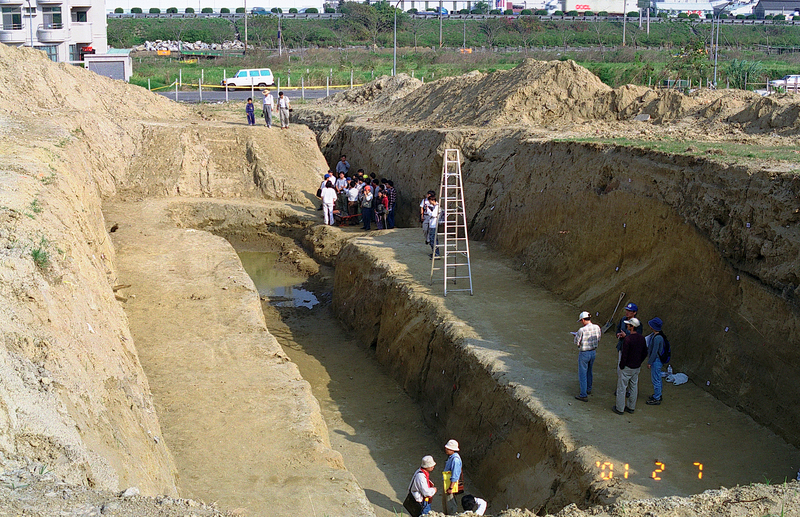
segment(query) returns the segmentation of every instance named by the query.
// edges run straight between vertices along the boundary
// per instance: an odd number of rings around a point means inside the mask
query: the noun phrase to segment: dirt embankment
[[[327,119],[329,139],[324,153],[331,159],[345,152],[353,165],[393,179],[400,193],[399,220],[402,225],[417,225],[419,198],[439,183],[443,149],[460,148],[471,238],[490,241],[498,250],[514,258],[533,281],[608,319],[621,290],[640,305],[645,320],[657,315],[667,322],[665,330],[676,345],[674,364],[731,406],[742,409],[795,444],[800,444],[800,412],[790,402],[800,393],[792,373],[800,366],[791,344],[800,340],[800,177],[785,163],[762,167],[664,153],[628,146],[570,141],[599,132],[627,137],[674,138],[672,131],[706,140],[737,141],[747,132],[767,131],[790,135],[797,130],[787,116],[798,104],[792,96],[763,100],[742,92],[661,93],[629,87],[612,91],[589,80],[586,94],[565,86],[585,77],[585,70],[562,64],[527,63],[514,71],[438,81],[415,89],[392,104],[351,110],[342,120],[342,112],[308,108],[317,132]],[[547,132],[549,103],[538,101],[527,108],[512,99],[541,99],[549,92],[567,96],[556,115],[570,121],[570,132]],[[496,89],[499,99],[473,107],[470,93],[517,76],[528,77],[514,88]],[[617,120],[650,109],[661,124],[611,122],[606,126],[598,125],[598,113]],[[427,104],[411,110],[408,120],[430,128],[388,126],[386,122],[406,124],[393,114],[412,108],[425,97]],[[505,128],[474,127],[485,115],[491,120],[519,123]],[[473,124],[469,118],[459,101],[478,110]],[[608,95],[618,98],[619,108],[608,110]]]
[[[267,197],[287,204],[267,217],[274,226],[292,226],[299,217],[282,215],[311,207],[312,194],[327,166],[310,132],[299,126],[283,132],[249,127],[211,109],[198,114],[134,86],[122,84],[69,65],[55,65],[39,52],[0,46],[3,169],[0,173],[1,201],[0,321],[3,327],[0,368],[0,470],[10,483],[3,506],[39,516],[63,510],[78,515],[101,511],[109,492],[90,492],[97,489],[119,491],[134,486],[144,495],[187,493],[189,456],[172,455],[172,449],[201,456],[218,450],[215,444],[198,449],[192,433],[225,423],[225,412],[206,407],[170,429],[162,429],[166,401],[154,400],[123,306],[140,290],[143,300],[155,300],[146,324],[158,324],[157,309],[171,292],[158,290],[196,266],[196,277],[224,283],[239,262],[230,246],[206,263],[183,248],[146,250],[143,257],[119,257],[110,237],[116,230],[128,235],[135,228],[147,235],[135,244],[154,247],[166,219],[173,229],[181,224],[165,216],[153,224],[148,213],[138,217],[119,207],[130,218],[108,222],[100,209],[111,200],[124,203],[155,197],[184,198],[191,196],[224,198],[237,207],[231,211],[249,222],[268,213],[258,203]],[[283,422],[294,442],[263,436],[258,439],[269,446],[272,456],[248,454],[249,435],[227,434],[226,462],[210,459],[206,469],[233,462],[230,472],[215,471],[232,483],[254,470],[274,488],[250,496],[281,500],[269,507],[273,513],[289,513],[306,505],[319,511],[334,503],[359,516],[370,513],[363,492],[327,445],[327,432],[309,388],[285,358],[259,352],[258,338],[277,348],[264,328],[260,306],[250,283],[251,302],[239,316],[249,321],[251,353],[240,356],[280,370],[287,388],[269,391],[273,404],[252,413],[249,418]],[[216,303],[224,305],[225,285],[216,285],[200,305],[208,304],[196,318],[159,314],[185,333],[201,320],[220,333],[224,323],[208,317]],[[50,489],[24,485],[26,478],[49,474],[58,486],[81,485],[91,490],[79,498],[67,494],[48,502]],[[112,507],[127,515],[156,515],[163,500],[111,501]],[[227,358],[236,355],[210,333],[204,351]],[[313,501],[307,492],[310,480],[319,484],[328,501]],[[144,274],[163,274],[168,278],[148,293]],[[223,209],[193,222],[199,225],[228,217]],[[246,458],[260,458],[257,469],[240,468]],[[254,379],[231,370],[218,374],[234,376],[239,383]],[[137,263],[149,263],[152,269],[135,275]],[[195,489],[191,495],[209,500],[220,499]],[[217,513],[190,503],[198,515]],[[170,363],[179,378],[182,364],[178,358]],[[302,498],[290,509],[290,493]],[[237,496],[237,488],[227,492],[228,503]],[[24,91],[16,87],[21,82],[33,85]],[[124,281],[117,264],[126,264]],[[246,198],[253,206],[235,205]],[[188,243],[203,249],[204,242]],[[231,336],[239,329],[226,328]]]

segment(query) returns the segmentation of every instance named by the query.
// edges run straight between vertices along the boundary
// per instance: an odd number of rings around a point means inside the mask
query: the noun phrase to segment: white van
[[[261,69],[241,69],[232,77],[222,81],[220,85],[228,87],[248,87],[252,86],[263,87],[274,85],[274,76],[269,68]]]

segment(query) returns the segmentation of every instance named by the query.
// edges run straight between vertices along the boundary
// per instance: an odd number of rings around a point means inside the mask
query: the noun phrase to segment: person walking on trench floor
[[[587,311],[582,311],[579,316],[579,322],[583,325],[575,334],[574,343],[579,349],[578,366],[580,393],[574,398],[584,402],[588,402],[588,395],[592,393],[593,377],[593,364],[596,356],[596,352],[602,333],[601,329],[598,325],[591,323],[591,314]]]
[[[462,467],[462,461],[459,452],[459,443],[455,440],[451,439],[444,446],[448,458],[445,465],[444,476],[444,490],[442,495],[443,501],[443,513],[446,515],[454,515],[458,513],[458,506],[454,496],[463,492]]]

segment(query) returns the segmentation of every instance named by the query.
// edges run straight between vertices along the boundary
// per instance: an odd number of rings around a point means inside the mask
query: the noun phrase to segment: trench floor
[[[292,282],[301,283],[301,278],[276,274],[276,268],[264,272],[257,264],[270,262],[269,253],[249,253],[247,257],[239,253],[262,298],[262,305],[267,326],[305,379],[310,383],[327,425],[332,448],[342,454],[347,468],[358,480],[378,517],[394,517],[405,513],[402,504],[412,474],[416,470],[423,455],[432,454],[441,468],[447,459],[442,447],[444,443],[424,424],[420,409],[376,360],[373,351],[359,342],[334,316],[330,307],[332,280],[324,271],[303,287],[313,290],[319,302],[311,307],[302,306],[303,300],[295,296],[295,303],[287,303]],[[433,508],[441,511],[441,500],[435,497]],[[278,296],[264,296],[263,291],[277,291]],[[260,260],[252,255],[268,256]]]
[[[588,403],[578,401],[577,355],[570,332],[578,329],[577,316],[584,307],[576,307],[533,285],[505,259],[481,243],[472,242],[471,249],[474,296],[464,293],[450,293],[442,299],[452,317],[467,323],[476,337],[471,341],[477,354],[491,359],[505,382],[519,384],[527,395],[560,419],[564,428],[578,446],[593,446],[605,460],[596,470],[597,479],[607,478],[613,464],[614,479],[624,478],[640,487],[635,491],[648,496],[687,495],[708,489],[754,482],[783,482],[785,478],[793,479],[800,465],[800,451],[747,416],[725,405],[703,390],[705,379],[693,379],[679,387],[665,382],[662,406],[646,406],[645,401],[653,392],[646,365],[639,382],[639,397],[635,413],[619,416],[612,412],[616,382],[616,339],[611,331],[603,336],[594,367],[594,387]],[[415,283],[419,289],[441,296],[443,288],[440,274],[430,286],[430,248],[424,244],[421,230],[409,229],[365,233],[347,229],[342,231],[355,234],[353,242],[372,247],[381,260],[395,261],[403,265],[402,280]],[[673,345],[673,356],[680,356],[680,343]],[[645,321],[650,317],[645,306],[641,312]],[[518,458],[510,457],[508,461],[524,461],[524,454]],[[668,320],[664,330],[670,332]]]

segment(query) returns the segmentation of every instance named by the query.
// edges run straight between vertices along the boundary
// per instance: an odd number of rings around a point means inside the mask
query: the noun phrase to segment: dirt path
[[[106,220],[120,225],[113,235],[121,282],[131,285],[125,309],[144,370],[148,376],[167,445],[176,459],[181,496],[216,502],[229,509],[241,508],[242,515],[371,515],[371,508],[352,475],[345,470],[341,456],[330,449],[326,428],[309,387],[266,329],[256,292],[229,242],[206,232],[176,228],[166,217],[167,200],[153,200],[135,204],[106,205]]]
[[[577,356],[569,332],[577,329],[576,317],[580,310],[533,286],[504,260],[479,243],[472,243],[475,297],[456,292],[442,299],[447,309],[478,337],[469,341],[478,355],[491,358],[508,383],[518,383],[521,391],[560,419],[567,434],[580,446],[591,446],[614,467],[615,479],[622,478],[627,464],[628,481],[635,484],[630,493],[642,496],[686,495],[717,487],[754,482],[781,482],[787,477],[792,478],[800,465],[800,453],[770,431],[756,424],[753,420],[716,400],[695,384],[705,384],[705,379],[695,379],[681,386],[666,385],[662,406],[645,406],[644,401],[653,391],[648,377],[641,379],[640,399],[634,415],[619,416],[613,413],[615,382],[616,341],[609,333],[603,338],[596,363],[594,393],[587,404],[577,401]],[[419,229],[408,229],[357,236],[356,242],[370,246],[378,261],[398,261],[402,265],[394,269],[416,289],[438,295],[442,292],[441,281],[429,287],[430,270],[429,249],[422,244]],[[657,468],[656,461],[665,465],[658,482],[651,477]],[[609,475],[607,466],[597,469],[598,478]],[[680,355],[680,343],[673,343],[675,357]],[[643,306],[641,314],[645,321],[651,316]]]

